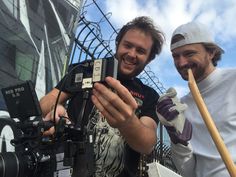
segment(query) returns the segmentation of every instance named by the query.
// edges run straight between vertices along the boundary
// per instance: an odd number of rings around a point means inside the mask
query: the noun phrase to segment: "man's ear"
[[[211,59],[211,60],[215,57],[216,53],[216,50],[212,50],[214,51],[208,52],[208,53]]]

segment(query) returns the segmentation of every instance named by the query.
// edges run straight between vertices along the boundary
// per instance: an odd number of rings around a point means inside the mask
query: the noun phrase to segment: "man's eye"
[[[172,55],[173,58],[176,58],[178,56],[176,55]]]
[[[131,48],[133,46],[129,44],[124,44],[124,47],[127,48]]]
[[[177,60],[180,56],[181,55],[174,54],[173,56],[172,54],[173,59]]]
[[[139,49],[137,50],[139,54],[146,54],[145,50]]]
[[[195,55],[195,52],[190,52],[192,53],[186,53],[185,56],[187,57],[191,57]]]

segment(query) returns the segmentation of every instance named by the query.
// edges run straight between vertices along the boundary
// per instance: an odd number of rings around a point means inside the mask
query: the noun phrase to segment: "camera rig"
[[[53,146],[46,138],[42,136],[43,131],[51,127],[54,124],[47,122],[43,122],[42,120],[32,119],[31,121],[30,117],[35,116],[41,116],[41,111],[37,97],[31,81],[26,81],[26,82],[13,86],[8,87],[2,89],[2,93],[6,103],[10,117],[14,120],[16,128],[21,131],[21,136],[11,140],[11,144],[17,148],[17,152],[6,152],[0,153],[0,176],[7,177],[17,177],[40,176],[39,172],[47,162],[51,161],[54,157]]]
[[[108,57],[110,58],[91,60],[86,60],[80,63],[73,64],[69,67],[67,76],[64,81],[65,87],[69,92],[74,93],[82,93],[81,97],[82,101],[80,109],[78,116],[74,118],[75,124],[68,127],[67,125],[63,128],[64,136],[64,154],[64,164],[70,166],[74,166],[73,171],[78,174],[82,176],[88,177],[93,176],[94,172],[94,164],[93,141],[93,132],[87,129],[86,123],[88,123],[88,118],[85,114],[86,107],[89,99],[91,89],[93,88],[93,83],[100,82],[104,83],[106,77],[110,76],[117,79],[117,75],[118,61],[113,57]],[[78,170],[82,167],[87,170]]]
[[[65,86],[72,92],[82,92],[84,96],[82,107],[76,124],[65,125],[65,119],[61,118],[58,124],[55,126],[56,132],[54,139],[42,136],[44,131],[55,125],[51,122],[47,122],[43,121],[41,116],[42,112],[33,85],[32,81],[27,81],[17,85],[8,87],[1,90],[7,106],[10,116],[15,122],[17,128],[22,132],[22,136],[11,140],[11,144],[18,147],[19,151],[15,152],[6,152],[0,153],[0,176],[5,177],[38,177],[45,176],[45,169],[47,169],[48,162],[52,162],[49,164],[55,164],[56,147],[63,144],[64,154],[64,158],[63,160],[64,166],[71,166],[73,167],[75,158],[80,158],[82,153],[91,163],[87,164],[83,164],[83,162],[79,162],[79,165],[84,165],[84,167],[88,169],[86,176],[92,176],[94,171],[93,161],[93,143],[92,132],[85,130],[80,124],[84,116],[84,108],[86,105],[88,98],[88,91],[93,87],[93,83],[98,82],[103,82],[107,76],[117,78],[117,68],[118,64],[116,58],[105,58],[107,59],[87,60],[76,64],[72,64],[69,68],[68,73],[64,79]],[[53,176],[53,172],[50,168],[46,176]],[[30,119],[33,117],[37,117],[34,119]]]

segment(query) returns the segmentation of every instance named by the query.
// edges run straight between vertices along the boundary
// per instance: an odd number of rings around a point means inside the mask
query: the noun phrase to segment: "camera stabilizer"
[[[95,82],[105,82],[105,77],[110,76],[116,79],[117,75],[118,62],[115,58],[111,57],[110,58],[93,60],[87,60],[80,63],[71,65],[68,71],[68,77],[65,77],[65,88],[72,93],[76,93],[81,92],[82,94],[81,98],[82,100],[80,111],[78,115],[75,119],[75,125],[69,125],[70,127],[65,126],[63,132],[67,136],[64,141],[65,142],[64,149],[64,165],[73,166],[73,170],[74,174],[79,174],[79,176],[89,177],[93,176],[94,172],[94,163],[93,140],[93,132],[87,129],[86,123],[88,123],[88,118],[85,114],[86,107],[88,102],[91,90]]]
[[[117,60],[113,58],[106,59],[89,60],[71,66],[64,82],[71,92],[83,92],[83,104],[75,125],[73,124],[67,125],[62,117],[57,125],[51,122],[46,122],[42,121],[41,110],[32,82],[28,81],[17,85],[1,89],[11,118],[16,118],[19,120],[14,120],[17,128],[23,133],[21,137],[11,140],[11,142],[14,146],[19,147],[17,152],[6,152],[0,153],[0,176],[5,177],[39,177],[44,176],[46,172],[48,177],[53,176],[53,169],[55,169],[55,150],[58,144],[63,145],[64,153],[64,158],[63,160],[64,166],[71,166],[73,169],[75,158],[77,165],[81,165],[87,169],[86,176],[93,176],[94,170],[93,147],[93,137],[92,132],[81,126],[84,118],[84,112],[89,96],[89,91],[93,87],[93,83],[98,82],[103,82],[106,76],[117,77]],[[52,138],[42,136],[43,132],[53,126],[55,126],[56,132],[54,137]],[[85,156],[85,158],[89,163],[85,164],[79,160],[81,156]],[[53,168],[48,168],[48,164],[53,164]],[[33,116],[39,116],[35,119],[29,119]],[[45,172],[45,169],[49,169],[50,170]],[[76,167],[72,170],[76,171]]]

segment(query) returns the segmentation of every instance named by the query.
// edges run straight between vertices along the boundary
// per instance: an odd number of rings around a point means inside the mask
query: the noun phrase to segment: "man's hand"
[[[138,106],[135,100],[128,90],[128,89],[123,86],[119,81],[111,77],[107,77],[105,80],[109,87],[113,89],[115,91],[113,91],[104,85],[100,83],[96,83],[95,82],[93,91],[92,100],[94,104],[103,115],[106,119],[109,124],[113,127],[118,128],[125,125],[129,122],[131,121],[131,119],[135,117],[135,110],[136,110]]]
[[[158,117],[163,125],[165,125],[166,128],[172,142],[176,144],[176,143],[180,143],[186,145],[187,145],[187,140],[188,142],[191,138],[192,134],[192,126],[190,122],[185,118],[184,113],[184,112],[187,107],[187,105],[180,103],[180,102],[176,96],[177,94],[174,88],[169,88],[171,89],[168,89],[166,94],[162,95],[159,99],[157,105],[156,110]]]
[[[55,118],[54,115],[55,108],[51,108],[53,109],[44,117],[46,118],[43,118],[43,121],[49,121],[58,123],[61,117],[67,118],[66,119],[66,123],[68,123],[69,125],[70,122],[68,118],[68,116],[65,108],[61,105],[57,105],[55,114]],[[43,135],[47,136],[52,135],[55,133],[55,127],[51,127],[51,128],[43,133]]]
[[[95,83],[94,85],[92,99],[93,103],[106,119],[108,123],[111,127],[118,128],[122,136],[130,147],[136,151],[145,154],[149,154],[152,150],[157,141],[156,132],[157,126],[155,121],[151,117],[145,116],[140,117],[140,120],[135,114],[137,107],[138,109],[138,104],[127,88],[126,88],[117,80],[111,77],[108,77],[105,79],[107,86],[103,84],[99,83]]]

